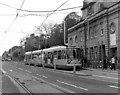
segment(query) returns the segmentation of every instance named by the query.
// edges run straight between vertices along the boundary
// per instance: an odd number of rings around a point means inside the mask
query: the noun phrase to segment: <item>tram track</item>
[[[4,75],[10,78],[11,80],[12,81],[18,84],[20,88],[22,88],[23,91],[24,89],[24,93],[28,95],[34,95],[24,84],[26,83],[19,81],[19,78],[14,77],[14,76],[4,72],[5,71],[2,71],[2,75]],[[22,93],[21,92],[21,94],[22,94]]]
[[[21,88],[23,88],[25,92],[29,95],[33,95],[33,93],[23,84],[25,83],[22,83],[18,80],[20,79],[14,78],[15,81],[19,84]]]

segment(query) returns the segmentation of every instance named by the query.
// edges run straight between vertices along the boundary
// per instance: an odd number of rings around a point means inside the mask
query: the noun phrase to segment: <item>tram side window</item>
[[[51,54],[52,53],[48,52],[48,59],[50,59]]]
[[[54,51],[54,58],[57,59],[58,58],[57,55],[57,51]]]
[[[73,50],[73,58],[76,58],[76,52],[77,51]]]
[[[32,58],[33,59],[37,58],[38,57],[35,53]]]
[[[58,59],[61,59],[61,51],[58,51]]]
[[[66,59],[66,54],[64,50],[62,50],[61,55],[61,59]]]

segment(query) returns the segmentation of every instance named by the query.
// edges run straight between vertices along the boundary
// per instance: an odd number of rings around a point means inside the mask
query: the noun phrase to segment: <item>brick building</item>
[[[98,65],[98,64],[97,62],[105,60],[104,59],[106,55],[109,59],[114,55],[120,59],[120,22],[120,0],[117,1],[119,2],[83,2],[83,6],[81,10],[82,10],[82,16],[84,20],[79,23],[76,25],[68,29],[69,34],[68,35],[68,46],[71,47],[78,47],[82,50],[85,57],[87,57],[88,61],[89,59],[91,64],[88,64],[94,66]],[[101,66],[104,64],[99,62],[99,66]]]

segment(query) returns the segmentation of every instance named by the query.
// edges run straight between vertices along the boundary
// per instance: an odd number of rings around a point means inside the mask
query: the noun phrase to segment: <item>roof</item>
[[[28,51],[30,52],[25,52],[25,55],[28,55],[32,53],[32,51]]]
[[[58,50],[62,50],[66,49],[66,46],[54,46],[56,47],[52,47],[47,49],[43,49],[43,52],[49,52]]]
[[[32,54],[41,53],[42,50],[35,50],[37,51],[33,51]]]

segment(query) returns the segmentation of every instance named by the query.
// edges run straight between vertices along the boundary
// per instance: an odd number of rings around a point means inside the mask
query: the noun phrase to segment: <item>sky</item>
[[[56,12],[46,19],[47,13],[36,13],[30,12],[20,11],[18,16],[14,23],[12,25],[12,23],[14,20],[18,11],[17,9],[21,9],[20,8],[22,4],[23,0],[0,0],[0,54],[1,56],[4,51],[8,51],[11,47],[18,45],[20,45],[20,40],[25,37],[32,33],[34,33],[36,29],[35,26],[40,26],[43,21],[46,20],[45,21],[44,23],[61,23],[66,15],[73,11],[78,12],[78,15],[82,15],[81,8],[71,9],[73,10],[62,11]],[[23,10],[40,11],[44,11],[53,10],[57,9],[60,5],[64,3],[67,0],[25,0],[25,1],[22,7]],[[68,2],[59,9],[61,9],[75,7],[82,6],[83,2],[83,0],[68,0]],[[8,5],[13,7],[13,8],[6,6],[4,5]]]

